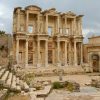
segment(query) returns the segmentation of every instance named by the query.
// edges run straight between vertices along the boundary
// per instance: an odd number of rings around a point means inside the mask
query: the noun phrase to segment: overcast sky
[[[40,6],[43,10],[54,7],[55,9],[56,7],[57,11],[64,12],[72,11],[79,15],[80,14],[84,15],[83,20],[83,35],[86,37],[93,35],[91,34],[100,35],[100,0],[0,0],[0,30],[3,30],[7,32],[8,33],[12,33],[12,29],[13,9],[16,7],[21,6],[19,7],[24,7],[30,5],[35,5]]]

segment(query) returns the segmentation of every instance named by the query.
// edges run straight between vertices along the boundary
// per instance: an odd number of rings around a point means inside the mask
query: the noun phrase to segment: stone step
[[[2,77],[2,76],[6,70],[6,68],[5,70],[4,68],[0,70],[0,77]]]
[[[17,85],[16,88],[17,91],[20,92],[21,92],[21,86]]]
[[[16,76],[14,74],[13,77],[11,86],[11,90],[14,91],[16,90]]]
[[[20,81],[20,83],[21,89],[22,89],[26,91],[29,91],[29,87],[25,81],[24,83],[21,79]]]
[[[7,95],[8,89],[2,89],[4,90],[0,90],[0,100],[5,100],[5,99]]]
[[[9,71],[6,71],[0,80],[0,84],[5,84],[6,81],[9,74]]]
[[[5,86],[6,87],[10,88],[12,81],[13,74],[11,73],[10,72],[6,83]]]
[[[20,81],[18,76],[16,79],[16,84],[19,85],[20,85]]]
[[[24,89],[25,91],[29,91],[29,87],[27,83],[25,82],[22,84],[24,85]]]

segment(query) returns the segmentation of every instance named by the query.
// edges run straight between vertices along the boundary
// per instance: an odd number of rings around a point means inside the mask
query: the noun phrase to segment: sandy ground
[[[90,83],[91,81],[91,77],[87,75],[65,75],[67,76],[62,76],[64,82],[66,80],[71,80],[75,81],[81,85],[82,86],[83,86],[87,83]],[[59,81],[59,76],[52,76],[50,77],[35,77],[35,81],[47,80],[51,80],[52,82],[57,81]]]

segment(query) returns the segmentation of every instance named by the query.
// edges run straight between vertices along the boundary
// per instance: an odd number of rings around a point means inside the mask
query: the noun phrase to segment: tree
[[[0,35],[6,34],[5,33],[5,31],[0,30]]]

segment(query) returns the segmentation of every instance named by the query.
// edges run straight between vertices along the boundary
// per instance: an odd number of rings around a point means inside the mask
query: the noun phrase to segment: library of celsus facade
[[[13,14],[13,45],[14,59],[16,60],[17,64],[20,64],[26,67],[30,66],[37,67],[47,67],[51,64],[55,66],[77,66],[82,64],[83,62],[83,45],[82,26],[82,19],[83,15],[77,15],[70,11],[65,13],[63,13],[57,12],[55,8],[53,8],[43,11],[42,10],[40,7],[32,5],[25,7],[25,9],[23,9],[20,7],[15,8]]]

